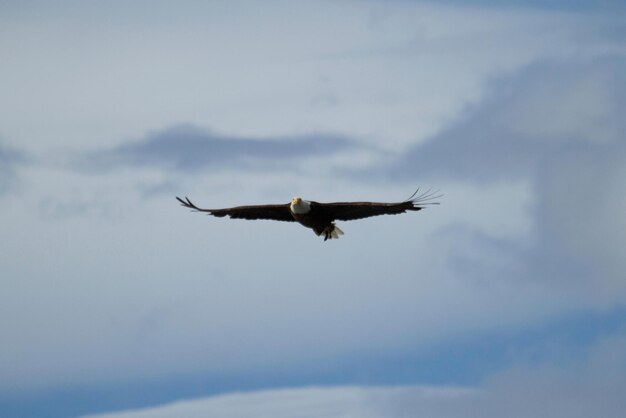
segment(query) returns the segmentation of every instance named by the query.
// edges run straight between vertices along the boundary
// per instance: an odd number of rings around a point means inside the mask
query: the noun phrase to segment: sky
[[[2,417],[152,418],[170,416],[373,418],[481,416],[619,417],[626,406],[626,169],[626,9],[620,1],[575,2],[413,1],[139,1],[133,2],[5,1],[0,4],[0,407]],[[298,224],[210,218],[181,208],[174,196],[189,196],[198,206],[216,208],[245,204],[286,203],[295,196],[318,201],[402,201],[417,188],[440,191],[439,205],[417,213],[338,223],[345,236],[326,242]]]

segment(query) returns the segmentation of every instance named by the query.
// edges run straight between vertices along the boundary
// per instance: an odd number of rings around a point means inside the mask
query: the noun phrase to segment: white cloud
[[[598,158],[576,171],[585,158],[559,159],[552,169],[601,186],[600,205],[579,204],[568,179],[551,172],[551,184],[536,190],[527,170],[558,140],[545,144],[543,138],[584,132],[595,146],[616,146],[620,131],[602,122],[616,115],[610,81],[620,73],[604,73],[602,61],[560,80],[560,71],[607,50],[603,41],[578,44],[579,27],[594,33],[604,20],[539,12],[499,12],[398,2],[390,6],[345,2],[292,8],[264,5],[259,9],[190,9],[161,5],[150,18],[137,6],[103,12],[84,5],[72,12],[18,19],[2,26],[3,75],[0,79],[0,120],[4,135],[41,155],[40,163],[23,172],[24,190],[3,199],[1,223],[0,261],[3,288],[0,294],[0,369],[2,390],[144,378],[189,372],[214,373],[269,368],[313,367],[350,356],[357,350],[373,353],[413,350],[487,329],[498,331],[588,306],[590,291],[612,296],[606,304],[623,301],[619,279],[624,238],[620,228],[624,166],[619,153],[605,166]],[[485,112],[461,127],[477,141],[451,155],[449,144],[442,144],[438,167],[459,168],[443,188],[443,205],[417,214],[343,224],[346,235],[336,242],[322,243],[301,226],[225,221],[184,212],[172,197],[185,194],[205,206],[287,201],[293,194],[316,200],[398,200],[407,196],[427,171],[426,163],[394,186],[379,177],[362,181],[336,175],[330,166],[306,163],[302,172],[265,171],[254,173],[204,171],[191,176],[148,169],[125,168],[105,176],[90,176],[66,170],[67,149],[91,151],[114,148],[153,129],[183,122],[212,127],[232,138],[335,132],[367,142],[390,141],[394,150],[432,135],[433,142],[446,142],[448,122],[472,100]],[[592,282],[559,284],[532,274],[532,257],[524,258],[536,237],[553,239],[569,260],[591,257],[594,264],[606,259],[613,273]],[[513,73],[502,84],[519,82],[516,69],[553,54],[562,65],[551,69],[538,65],[539,77],[529,77],[527,93],[499,102],[501,113],[481,106],[483,80],[504,71]],[[502,139],[502,127],[537,141],[522,142],[511,152],[512,141],[493,148],[480,143],[486,124],[494,141]],[[500,182],[483,187],[467,184],[495,168],[505,173]],[[546,205],[539,216],[532,211],[535,195]],[[549,222],[550,234],[542,235],[538,216]],[[555,82],[544,96],[540,85],[546,80]],[[599,227],[583,223],[590,212]],[[503,124],[487,125],[494,113]],[[546,109],[556,109],[554,118],[545,116]],[[597,245],[606,236],[612,245]]]
[[[618,80],[614,67],[620,65],[611,59],[602,58],[597,62],[566,61],[558,64],[548,65],[532,70],[522,79],[520,89],[523,93],[507,98],[512,100],[502,109],[495,122],[501,125],[499,130],[509,132],[515,137],[520,137],[541,141],[564,141],[576,139],[599,142],[617,141],[620,137],[616,124],[620,119],[618,110],[621,99],[616,91]],[[540,82],[537,78],[545,80]]]
[[[389,172],[393,178],[405,179],[423,177],[446,180],[467,193],[475,188],[497,196],[500,202],[492,202],[477,194],[475,198],[452,189],[462,201],[454,199],[459,224],[465,226],[458,229],[452,253],[459,266],[459,277],[478,277],[484,281],[515,277],[520,280],[540,282],[549,287],[556,284],[564,295],[575,296],[581,306],[610,306],[624,301],[626,290],[622,277],[626,267],[621,251],[626,242],[626,228],[619,214],[626,209],[622,191],[626,185],[626,148],[620,136],[626,127],[622,115],[626,109],[623,90],[626,61],[620,56],[539,62],[517,73],[503,77],[492,84],[487,99],[468,110],[465,116],[425,143],[414,145],[398,164],[390,164]],[[525,225],[523,235],[512,235],[513,225]],[[510,195],[509,205],[502,204],[504,195]],[[509,261],[508,269],[497,268],[504,261]],[[468,240],[463,236],[474,233],[474,238]]]
[[[4,58],[3,75],[0,79],[0,120],[4,134],[34,150],[47,150],[70,145],[94,149],[142,136],[145,130],[187,122],[237,136],[282,136],[322,131],[363,138],[395,149],[436,132],[469,102],[481,98],[484,79],[504,71],[513,70],[543,57],[567,56],[595,51],[599,45],[580,43],[576,37],[582,26],[591,33],[602,28],[604,21],[574,15],[450,7],[417,2],[327,2],[310,4],[277,2],[252,3],[212,2],[208,6],[195,2],[166,3],[138,2],[132,6],[111,2],[104,8],[86,2],[52,8],[44,4],[31,10],[13,4],[21,18],[8,12],[2,22],[4,40],[0,52]]]
[[[246,393],[228,394],[205,399],[178,402],[170,405],[142,410],[98,415],[92,417],[105,418],[155,418],[175,416],[185,418],[216,416],[227,418],[243,418],[247,417],[270,418],[298,418],[302,417],[331,418],[357,417],[374,418],[401,416],[396,413],[389,414],[389,408],[399,411],[408,403],[418,407],[413,411],[422,413],[448,402],[453,402],[460,399],[472,398],[480,394],[476,391],[463,388],[409,387],[312,387],[310,388],[274,390]]]
[[[188,400],[151,408],[94,415],[89,418],[157,418],[174,416],[184,418],[215,416],[230,418],[262,417],[283,418],[308,417],[325,418],[363,417],[372,418],[405,418],[419,416],[435,418],[448,418],[464,416],[497,417],[505,416],[514,418],[546,416],[557,418],[583,418],[591,416],[620,417],[626,405],[623,393],[626,388],[624,353],[626,353],[626,340],[622,332],[599,340],[583,358],[577,357],[572,364],[521,364],[491,376],[480,387],[423,386],[368,387],[364,386],[312,387],[226,394],[202,399]]]

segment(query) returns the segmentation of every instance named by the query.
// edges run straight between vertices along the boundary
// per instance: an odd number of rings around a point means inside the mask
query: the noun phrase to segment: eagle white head
[[[310,202],[302,199],[299,197],[294,197],[291,201],[290,208],[291,212],[297,214],[304,214],[309,212],[310,210]]]

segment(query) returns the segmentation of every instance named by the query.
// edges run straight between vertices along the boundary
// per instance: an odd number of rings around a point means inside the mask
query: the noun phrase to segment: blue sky
[[[626,264],[622,254],[626,244],[626,144],[624,136],[626,54],[624,8],[617,2],[518,2],[503,8],[496,2],[175,2],[4,2],[0,7],[0,232],[0,415],[11,417],[73,417],[107,413],[106,417],[208,416],[305,416],[310,409],[322,416],[404,417],[417,410],[442,418],[470,410],[477,416],[617,416],[626,406]],[[173,196],[188,196],[203,207],[288,202],[293,195],[316,201],[405,199],[418,187],[442,190],[441,205],[418,213],[341,223],[345,236],[327,243],[298,225],[207,218],[180,208]]]

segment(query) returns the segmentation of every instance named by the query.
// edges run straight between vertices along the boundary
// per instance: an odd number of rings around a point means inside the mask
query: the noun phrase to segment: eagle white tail
[[[322,233],[324,236],[324,241],[328,240],[329,239],[338,239],[340,235],[343,235],[344,233],[342,230],[333,223],[332,224],[324,229]]]

